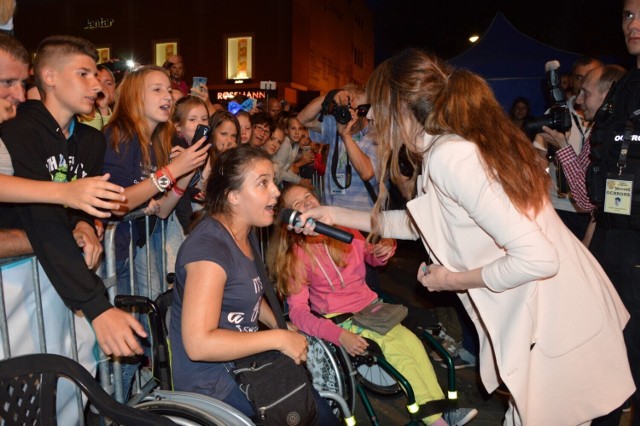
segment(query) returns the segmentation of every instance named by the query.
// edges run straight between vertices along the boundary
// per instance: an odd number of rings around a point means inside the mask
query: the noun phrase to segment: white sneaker
[[[450,410],[443,413],[442,417],[449,426],[462,426],[468,423],[476,417],[478,413],[477,409],[473,408],[458,408],[456,409]]]

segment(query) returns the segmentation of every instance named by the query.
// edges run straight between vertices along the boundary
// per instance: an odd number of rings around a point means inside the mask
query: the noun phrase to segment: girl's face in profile
[[[283,197],[284,206],[298,211],[303,213],[312,208],[320,206],[318,199],[313,194],[310,190],[301,186],[296,186],[289,189]]]
[[[231,121],[227,120],[220,123],[213,133],[213,143],[216,150],[220,153],[224,152],[229,149],[235,147],[237,143],[237,130],[235,124]]]
[[[234,191],[232,195],[235,199],[232,204],[238,207],[233,207],[238,219],[242,219],[246,223],[252,226],[262,227],[272,225],[274,218],[274,210],[280,193],[278,188],[275,183],[275,174],[272,160],[261,159],[256,161],[249,169],[245,175],[244,181],[238,191]]]
[[[240,126],[240,143],[243,144],[249,143],[252,135],[252,127],[249,118],[245,115],[238,115],[237,118],[239,122]]]
[[[151,131],[153,131],[159,123],[163,123],[168,121],[170,116],[173,99],[171,93],[171,85],[168,76],[162,72],[158,71],[151,71],[144,78],[144,94],[143,98],[144,106],[144,115]]]
[[[202,105],[198,105],[191,108],[188,112],[186,118],[184,122],[177,125],[176,128],[182,135],[186,141],[190,144],[196,141],[192,140],[195,133],[196,127],[200,124],[204,125],[208,125],[209,118],[207,109]]]

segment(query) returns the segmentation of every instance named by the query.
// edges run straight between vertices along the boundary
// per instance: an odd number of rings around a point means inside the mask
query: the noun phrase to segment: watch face
[[[157,179],[158,183],[161,188],[166,189],[170,187],[171,185],[171,181],[168,177],[163,175],[164,176],[159,176]]]

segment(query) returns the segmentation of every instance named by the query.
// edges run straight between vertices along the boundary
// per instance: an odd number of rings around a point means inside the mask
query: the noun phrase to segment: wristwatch
[[[160,187],[164,192],[172,186],[172,182],[170,178],[160,169],[155,174],[159,188]]]

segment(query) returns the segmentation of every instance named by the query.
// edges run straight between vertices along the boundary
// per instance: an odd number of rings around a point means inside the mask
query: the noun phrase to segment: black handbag
[[[267,351],[242,358],[235,361],[235,368],[232,372],[236,381],[258,415],[257,422],[262,426],[281,426],[312,425],[317,423],[318,417],[316,405],[311,382],[307,371],[303,365],[298,365],[289,357],[278,351]],[[259,275],[265,288],[265,294],[280,328],[286,329],[286,323],[276,295],[257,250],[253,233],[250,238],[255,261]]]
[[[258,415],[257,421],[261,426],[300,425],[314,425],[317,421],[317,412],[309,378],[306,369],[301,365],[297,365],[292,359],[278,351],[269,351],[246,357],[236,361],[236,367],[233,373],[240,388],[252,404]]]

